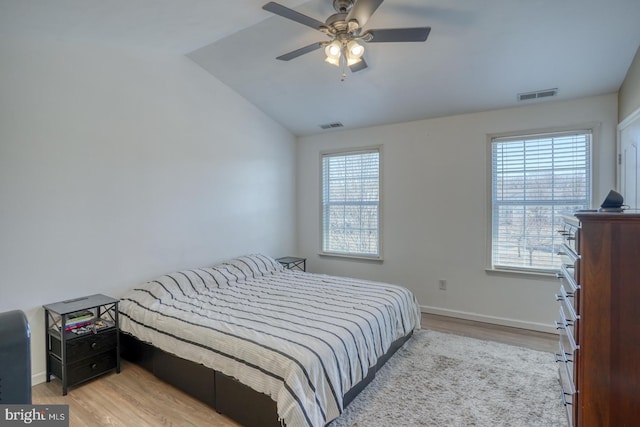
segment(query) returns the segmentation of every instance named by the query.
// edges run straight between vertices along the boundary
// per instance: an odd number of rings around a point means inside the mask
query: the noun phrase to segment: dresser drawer
[[[566,315],[562,306],[561,306],[559,310],[560,320],[555,322],[556,328],[559,332],[560,342],[566,352],[573,354],[579,349],[579,345],[575,338],[575,333],[577,325],[578,320],[574,321],[569,320]]]
[[[71,363],[116,348],[117,342],[117,331],[114,327],[113,329],[101,332],[97,334],[89,334],[73,339],[66,340],[67,359],[67,363]],[[51,340],[51,353],[61,359],[62,358],[61,347],[61,343],[58,337],[52,335]]]
[[[116,369],[117,365],[117,352],[115,348],[114,349],[73,363],[68,363],[66,375],[67,375],[67,382],[69,386],[85,381],[94,377],[105,373],[111,370]],[[58,378],[62,378],[62,362],[54,357],[50,357],[51,369],[52,373]]]
[[[571,427],[574,425],[573,412],[574,414],[574,403],[576,402],[577,392],[570,374],[573,372],[573,363],[569,363],[562,359],[558,360],[558,354],[556,354],[558,365],[558,369],[561,388],[561,395],[562,403],[565,408],[568,424]]]
[[[562,285],[564,286],[567,293],[570,297],[574,298],[574,301],[577,300],[577,294],[580,289],[578,282],[576,273],[575,273],[577,266],[569,264],[563,264],[560,269],[560,271],[556,275],[559,279]]]
[[[562,227],[558,232],[561,236],[563,240],[563,246],[569,256],[573,255],[577,255],[578,251],[578,241],[579,237],[580,229],[577,225],[566,223],[564,223]]]
[[[576,308],[575,303],[576,300],[575,293],[573,294],[568,292],[563,284],[560,285],[559,293],[555,295],[557,301],[559,302],[562,309],[567,320],[574,324],[579,318]]]
[[[563,376],[565,377],[560,379],[566,383],[564,389],[573,392],[570,394],[574,394],[577,390],[576,383],[574,376],[574,363],[576,354],[573,352],[567,351],[564,346],[562,340],[559,343],[559,352],[555,353],[556,361],[559,365],[559,369],[562,369]]]

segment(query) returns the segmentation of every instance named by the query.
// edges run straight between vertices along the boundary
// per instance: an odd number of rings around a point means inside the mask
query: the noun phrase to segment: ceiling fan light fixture
[[[356,64],[362,61],[362,59],[360,58],[355,58],[348,56],[347,57],[347,66],[351,67],[351,66]]]
[[[335,40],[329,44],[325,47],[325,54],[326,54],[328,58],[333,58],[337,59],[340,57],[341,51],[341,43],[336,40]]]
[[[325,62],[326,62],[337,67],[339,67],[340,63],[339,58],[340,57],[336,58],[328,56],[325,58]]]
[[[340,66],[340,58],[342,50],[342,44],[338,40],[334,40],[334,41],[328,44],[325,48],[325,53],[326,55],[325,62],[338,67]]]
[[[347,48],[348,56],[352,58],[358,59],[362,57],[364,53],[364,47],[358,43],[354,40],[352,40],[347,43]]]

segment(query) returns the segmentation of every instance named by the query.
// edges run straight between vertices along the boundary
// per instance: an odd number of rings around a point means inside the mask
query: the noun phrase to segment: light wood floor
[[[145,370],[134,364],[123,361],[120,374],[109,374],[69,390],[68,396],[61,396],[61,383],[55,379],[48,383],[39,384],[33,387],[32,400],[34,404],[69,404],[70,427],[130,426],[139,427],[166,426],[187,426],[238,427],[238,424],[219,414],[208,406],[159,380]],[[556,335],[542,333],[433,315],[422,314],[422,328],[481,339],[490,340],[551,352],[555,350],[558,340]]]
[[[422,313],[422,329],[428,329],[480,339],[494,341],[541,351],[554,352],[558,350],[558,336],[554,334],[545,333],[510,327],[478,322],[455,318]]]

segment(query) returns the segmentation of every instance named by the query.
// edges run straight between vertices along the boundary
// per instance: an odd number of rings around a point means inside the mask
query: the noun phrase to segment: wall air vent
[[[524,101],[544,98],[556,96],[558,92],[558,88],[554,88],[550,89],[547,89],[533,92],[523,93],[518,94],[517,97],[518,101]]]
[[[334,122],[332,123],[331,123],[319,125],[321,129],[327,129],[338,128],[343,127],[343,124],[339,122]]]

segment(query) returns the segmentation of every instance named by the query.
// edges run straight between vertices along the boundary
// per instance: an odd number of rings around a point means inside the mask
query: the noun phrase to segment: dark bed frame
[[[141,366],[162,380],[211,406],[218,412],[236,421],[246,427],[282,427],[278,419],[276,402],[267,395],[256,391],[228,376],[199,364],[183,359],[147,344],[126,333],[120,332],[121,356],[126,359]],[[413,331],[405,336],[393,342],[388,352],[379,358],[375,366],[369,369],[366,377],[348,391],[343,398],[345,407],[373,380],[375,374],[398,349],[412,336]]]

